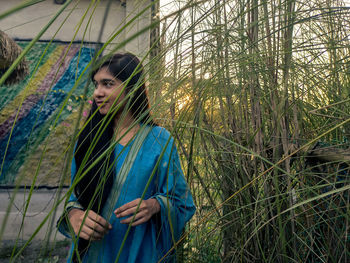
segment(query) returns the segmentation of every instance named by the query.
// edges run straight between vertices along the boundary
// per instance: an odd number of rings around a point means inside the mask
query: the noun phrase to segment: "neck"
[[[135,125],[135,120],[130,112],[125,113],[127,114],[121,114],[121,116],[118,116],[114,119],[114,123],[113,127],[116,138],[116,140],[119,140],[119,143],[125,146],[134,136],[136,134],[140,127],[138,123],[136,124]]]

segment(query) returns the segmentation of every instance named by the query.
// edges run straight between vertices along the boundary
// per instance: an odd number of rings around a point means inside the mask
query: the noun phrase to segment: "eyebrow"
[[[114,79],[113,79],[103,78],[105,79],[101,79],[100,82],[114,82]],[[94,82],[97,82],[96,78],[95,80],[94,78]]]

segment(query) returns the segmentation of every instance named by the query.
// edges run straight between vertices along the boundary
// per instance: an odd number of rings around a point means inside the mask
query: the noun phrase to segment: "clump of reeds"
[[[16,42],[5,33],[0,30],[0,77],[2,76],[20,54],[22,50]],[[27,76],[28,72],[28,67],[27,63],[24,58],[17,66],[9,76],[4,83],[6,85],[17,83],[22,80]]]

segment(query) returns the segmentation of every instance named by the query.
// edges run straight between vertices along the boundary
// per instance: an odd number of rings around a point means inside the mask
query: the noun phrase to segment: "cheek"
[[[126,97],[125,90],[124,91],[120,90],[118,94],[120,94],[121,92],[120,99],[121,100],[122,100]]]
[[[93,94],[92,93],[93,98],[96,98],[99,92],[97,89],[94,89]]]
[[[118,88],[118,90],[115,90],[112,95],[115,100],[118,99],[118,101],[120,101],[124,99],[124,93],[121,94],[121,92]]]

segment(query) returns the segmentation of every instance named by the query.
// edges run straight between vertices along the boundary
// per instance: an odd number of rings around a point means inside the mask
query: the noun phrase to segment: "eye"
[[[102,84],[105,85],[107,87],[111,87],[115,84],[114,83],[113,81],[106,81]]]
[[[95,88],[97,88],[97,81],[93,80],[92,82]]]

